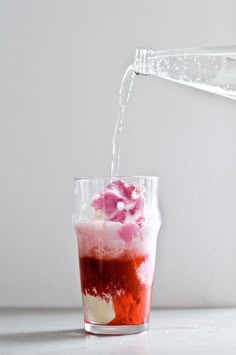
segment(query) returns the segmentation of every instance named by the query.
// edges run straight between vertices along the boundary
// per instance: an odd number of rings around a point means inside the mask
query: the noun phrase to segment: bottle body
[[[155,51],[151,49],[138,49],[136,52],[134,67],[136,74],[145,75],[151,75],[166,79],[224,96],[234,99],[236,99],[236,47],[222,47],[220,48],[192,49],[172,50],[165,50]]]

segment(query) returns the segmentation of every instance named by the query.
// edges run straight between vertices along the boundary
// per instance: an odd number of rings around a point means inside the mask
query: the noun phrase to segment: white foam
[[[79,253],[81,257],[86,256],[95,256],[99,258],[103,258],[107,256],[110,258],[119,258],[125,250],[129,250],[131,249],[139,255],[150,255],[152,258],[155,253],[156,240],[161,223],[160,216],[156,209],[145,209],[145,217],[144,226],[139,230],[141,231],[140,235],[133,239],[131,244],[120,238],[119,230],[124,225],[118,222],[99,220],[95,220],[81,221],[74,226],[77,234],[79,247]]]
[[[77,234],[79,247],[79,253],[81,257],[85,256],[89,256],[91,253],[97,257],[103,257],[107,255],[115,257],[119,256],[121,252],[126,248],[125,243],[120,237],[118,232],[122,225],[120,222],[116,222],[97,220],[91,220],[89,221],[83,221],[76,224],[75,229]]]

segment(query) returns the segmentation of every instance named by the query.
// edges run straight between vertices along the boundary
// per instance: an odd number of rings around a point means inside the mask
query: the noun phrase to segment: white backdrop
[[[0,205],[0,306],[77,306],[81,304],[77,258],[76,241],[71,224],[71,215],[73,207],[73,177],[83,175],[107,175],[110,171],[113,132],[118,106],[118,92],[123,72],[132,60],[137,47],[167,48],[227,44],[236,43],[236,4],[234,0],[175,1],[165,0],[130,1],[22,0],[0,0],[0,7],[0,160],[1,164]],[[163,224],[158,240],[157,263],[153,303],[159,306],[236,306],[236,167],[236,131],[235,102],[154,78],[138,77],[135,82],[126,116],[121,156],[121,174],[160,175],[160,203],[163,216]]]

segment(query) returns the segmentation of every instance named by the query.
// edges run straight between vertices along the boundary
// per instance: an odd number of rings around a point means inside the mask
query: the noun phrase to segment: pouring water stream
[[[113,156],[111,170],[111,176],[117,176],[119,172],[120,151],[124,113],[131,93],[135,75],[150,75],[162,78],[209,92],[236,100],[236,47],[220,47],[218,48],[209,48],[174,50],[162,50],[156,51],[149,49],[137,49],[135,57],[134,64],[130,65],[127,69],[122,80],[119,95],[119,110],[113,137]]]

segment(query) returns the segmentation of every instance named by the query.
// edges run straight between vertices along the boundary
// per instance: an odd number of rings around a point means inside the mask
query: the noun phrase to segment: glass
[[[107,177],[75,178],[75,206],[73,216],[74,228],[77,236],[82,297],[84,317],[84,326],[86,331],[95,334],[132,334],[141,332],[148,329],[154,274],[157,236],[161,225],[161,219],[158,206],[158,177],[139,176],[141,177]]]

